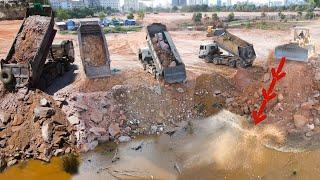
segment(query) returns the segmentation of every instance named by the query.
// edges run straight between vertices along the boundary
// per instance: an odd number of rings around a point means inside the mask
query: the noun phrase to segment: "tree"
[[[200,23],[202,19],[202,13],[194,13],[192,19],[195,23]]]
[[[234,13],[232,12],[228,15],[227,20],[229,22],[234,21],[235,17]]]
[[[134,17],[133,13],[129,13],[127,16],[127,19],[134,19]]]
[[[145,16],[145,12],[141,10],[141,11],[138,12],[138,18],[142,20],[143,20]]]
[[[177,5],[176,7],[175,5],[172,9],[172,11],[176,12],[178,9]]]
[[[70,16],[67,10],[61,9],[57,9],[56,12],[56,16],[60,21],[68,19]]]
[[[218,14],[217,13],[213,13],[212,16],[212,20],[214,21],[218,21],[219,19]]]
[[[99,14],[98,15],[100,20],[103,21],[101,20],[105,19],[106,16],[104,12],[99,12]]]

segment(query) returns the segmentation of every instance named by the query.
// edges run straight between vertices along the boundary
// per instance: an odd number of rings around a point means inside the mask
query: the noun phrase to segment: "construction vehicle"
[[[166,83],[180,83],[186,81],[186,72],[185,65],[182,61],[178,52],[169,34],[165,25],[158,23],[154,23],[147,26],[147,35],[146,39],[147,41],[148,47],[139,49],[138,57],[143,66],[145,70],[153,75],[157,79],[161,79],[163,78]],[[166,63],[170,58],[170,63]],[[163,45],[166,48],[161,48]],[[161,43],[162,46],[158,45]],[[161,41],[157,40],[161,39]]]
[[[53,12],[50,6],[37,4],[34,6],[31,4],[27,9],[25,18],[9,51],[6,58],[1,60],[0,66],[1,68],[0,77],[1,81],[5,84],[6,87],[18,88],[23,87],[29,85],[35,87],[37,87],[39,81],[42,74],[43,68],[44,70],[45,62],[47,57],[56,32],[54,29],[54,19]],[[27,18],[36,15],[50,17],[50,21],[48,26],[44,30],[44,36],[42,37],[41,44],[39,45],[36,53],[30,61],[25,63],[11,63],[9,62],[12,58],[15,53],[15,48],[19,34],[24,30],[25,26],[25,22]]]
[[[199,58],[203,58],[207,63],[213,63],[217,65],[227,65],[235,68],[238,67],[245,67],[252,66],[253,62],[256,57],[255,51],[252,44],[249,43],[230,33],[226,30],[222,28],[212,29],[212,27],[209,27],[207,37],[213,37],[213,43],[204,43],[200,45]],[[224,53],[225,50],[228,54]]]
[[[106,39],[102,30],[98,22],[99,21],[81,21],[80,26],[78,30],[78,38],[82,62],[86,76],[90,79],[106,77],[111,75],[110,64],[110,57],[107,44]]]
[[[50,52],[45,63],[38,87],[41,89],[45,89],[46,87],[50,86],[57,77],[61,76],[66,72],[70,70],[70,66],[74,61],[75,57],[74,56],[74,49],[73,42],[70,40],[63,40],[65,41],[57,42],[53,42],[53,43],[50,49]]]
[[[306,61],[315,54],[315,46],[312,42],[310,32],[308,28],[295,27],[294,30],[294,39],[288,44],[281,45],[276,47],[275,49],[275,53],[276,59],[282,59],[280,58],[285,57],[289,60],[300,61]]]

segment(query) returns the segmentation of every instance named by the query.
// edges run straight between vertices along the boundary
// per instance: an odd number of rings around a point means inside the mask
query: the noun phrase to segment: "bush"
[[[145,16],[145,12],[143,11],[139,11],[138,14],[138,18],[142,20],[143,20]]]
[[[305,16],[306,17],[304,18],[309,20],[314,18],[315,16],[315,15],[312,11],[308,11]]]
[[[193,22],[198,23],[200,23],[202,19],[202,13],[194,13],[192,18]]]
[[[234,21],[235,17],[234,13],[232,12],[228,15],[227,20],[229,22]]]
[[[65,20],[69,18],[70,16],[67,10],[63,9],[57,9],[56,12],[56,16],[59,21]]]
[[[77,156],[73,154],[69,154],[65,155],[61,157],[62,159],[62,166],[64,171],[70,174],[74,174],[78,173],[78,169],[80,164],[79,160]]]
[[[212,20],[214,21],[218,21],[219,19],[218,14],[217,13],[213,13],[212,16]]]
[[[133,13],[131,13],[127,15],[127,19],[134,19],[134,17]]]
[[[98,15],[100,20],[103,20],[106,16],[104,12],[99,12],[99,14]]]

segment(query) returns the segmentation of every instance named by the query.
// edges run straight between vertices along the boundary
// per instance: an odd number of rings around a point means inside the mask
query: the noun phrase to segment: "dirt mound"
[[[106,65],[106,63],[107,57],[103,39],[101,36],[91,35],[87,35],[83,37],[83,48],[84,60],[88,63],[93,66],[101,66]]]
[[[39,91],[35,92],[24,89],[17,91],[19,92],[6,94],[2,99],[0,106],[0,159],[6,161],[8,166],[13,165],[19,161],[30,158],[34,158],[48,162],[53,155],[61,155],[65,153],[70,153],[76,150],[75,149],[76,139],[72,128],[60,108],[64,100],[60,100],[56,101]]]
[[[31,16],[26,19],[23,25],[24,27],[20,33],[18,34],[16,42],[14,49],[14,53],[9,61],[9,63],[26,63],[32,60],[35,56],[37,52],[37,51],[40,47],[42,41],[49,26],[51,18],[37,15],[33,16]]]

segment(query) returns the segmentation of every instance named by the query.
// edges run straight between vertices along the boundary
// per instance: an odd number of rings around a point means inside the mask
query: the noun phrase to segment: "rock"
[[[120,143],[123,143],[131,141],[131,138],[128,136],[120,136],[118,139]]]
[[[316,118],[315,120],[314,118],[314,122],[316,126],[319,126],[320,124],[320,119]]]
[[[305,110],[311,110],[314,104],[314,102],[313,101],[309,101],[301,104],[301,108]]]
[[[0,157],[0,172],[1,172],[6,168],[7,164],[4,158],[5,157]]]
[[[36,159],[49,163],[47,162],[50,162],[50,158],[48,157],[43,153],[41,153]]]
[[[40,101],[40,106],[45,107],[47,107],[49,104],[48,100],[46,98],[42,98]]]
[[[226,100],[226,104],[229,104],[233,102],[234,100],[234,98],[227,98]]]
[[[307,123],[307,127],[311,130],[313,130],[315,127],[315,125],[310,123],[308,125]]]
[[[1,141],[0,139],[0,148],[5,148],[7,140],[6,139],[2,139]]]
[[[283,101],[284,97],[281,93],[277,96],[279,97],[277,98],[279,102]]]
[[[270,73],[266,73],[263,78],[263,82],[265,82],[265,83],[269,81],[270,79]]]
[[[24,121],[23,116],[20,114],[16,114],[14,117],[14,119],[12,123],[12,126],[17,126],[21,125]]]
[[[296,115],[293,116],[294,123],[297,128],[301,128],[305,126],[308,121],[309,120],[305,117],[301,115],[296,114]]]
[[[71,153],[71,148],[69,146],[67,149],[66,147],[65,154],[67,154]]]
[[[103,121],[103,114],[100,112],[95,112],[90,115],[90,120],[98,124],[102,121]]]
[[[55,114],[55,110],[53,108],[47,107],[36,107],[34,110],[34,116],[40,118],[49,118]]]
[[[184,93],[184,89],[182,88],[177,88],[177,91],[180,93]]]
[[[4,125],[8,123],[10,121],[11,117],[12,116],[8,113],[4,112],[0,112],[0,120]]]
[[[70,124],[73,125],[78,125],[80,122],[79,118],[73,115],[67,118]]]
[[[311,131],[309,132],[308,132],[304,135],[307,137],[311,137],[313,134],[313,132]]]
[[[52,128],[52,123],[45,122],[42,126],[41,130],[42,134],[42,137],[44,141],[49,143],[52,139],[52,130],[53,126]]]
[[[62,149],[57,149],[56,151],[55,149],[54,156],[60,156],[64,154],[62,153],[66,152]]]
[[[221,91],[219,90],[215,90],[214,93],[216,95],[220,95],[221,93]]]
[[[154,86],[153,90],[156,94],[161,95],[161,88],[159,84],[158,86]]]
[[[108,142],[110,138],[109,137],[108,135],[104,135],[99,137],[98,138],[98,142],[100,143],[104,143]]]
[[[88,130],[98,136],[102,136],[101,135],[106,133],[107,132],[105,128],[97,127],[93,127]]]
[[[113,137],[118,136],[116,135],[120,134],[120,129],[118,124],[117,123],[113,123],[109,126],[108,130],[109,134]]]
[[[19,161],[16,159],[10,158],[12,159],[8,161],[7,166],[9,167],[14,165]]]
[[[256,91],[254,94],[254,98],[258,99],[259,97],[259,95]]]
[[[315,79],[318,81],[320,81],[320,71],[316,71],[315,75]]]
[[[91,151],[89,150],[94,150],[98,145],[98,141],[92,141],[92,142],[84,144],[82,150],[84,152]]]

